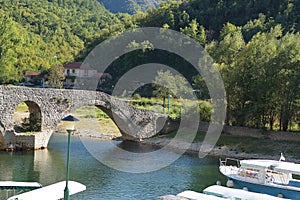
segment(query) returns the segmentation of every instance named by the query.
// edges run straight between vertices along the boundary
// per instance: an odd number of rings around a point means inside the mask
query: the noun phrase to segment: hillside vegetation
[[[23,73],[27,70],[38,71],[42,71],[48,69],[55,64],[59,64],[78,59],[87,54],[86,53],[95,42],[106,39],[110,33],[118,30],[121,28],[113,26],[119,22],[116,16],[109,12],[101,5],[96,0],[60,1],[23,0],[17,1],[4,0],[0,2],[0,44],[1,48],[0,71],[0,83],[11,83],[20,81],[23,77]]]
[[[21,80],[25,70],[46,70],[53,66],[76,60],[82,60],[95,45],[113,35],[118,34],[136,27],[157,27],[173,29],[193,38],[205,47],[210,54],[221,73],[225,85],[227,96],[227,124],[279,130],[298,130],[300,123],[300,23],[300,0],[201,0],[169,1],[163,2],[156,8],[151,8],[144,12],[140,11],[133,15],[123,13],[113,14],[108,11],[96,0],[55,0],[51,1],[31,0],[1,0],[0,5],[0,44],[1,48],[0,69],[0,84],[15,83]],[[131,52],[115,60],[107,70],[113,78],[105,88],[111,88],[121,76],[133,67],[147,63],[160,63],[173,67],[185,76],[195,88],[201,91],[200,98],[206,100],[210,98],[204,81],[186,61],[169,53],[155,49],[146,41],[139,42],[133,41],[130,45],[140,46],[141,50]],[[153,86],[139,90],[142,96],[152,96]],[[133,4],[126,9],[136,10],[140,1],[134,1],[127,0]],[[122,5],[114,2],[113,6]],[[165,99],[166,96],[158,95]]]
[[[137,12],[138,11],[145,11],[150,7],[154,7],[158,6],[160,2],[165,1],[163,0],[97,0],[102,4],[110,11],[114,13],[124,13],[133,14]]]
[[[206,33],[208,40],[217,39],[221,30],[228,22],[237,26],[245,26],[243,30],[246,40],[249,40],[253,35],[259,31],[265,32],[277,24],[281,24],[285,31],[300,31],[300,0],[249,0],[218,0],[214,1],[208,0],[190,0],[188,1],[177,1],[163,3],[156,9],[151,9],[147,12],[147,16],[142,19],[142,24],[145,26],[154,26],[162,27],[166,24],[170,29],[178,30],[189,26],[193,20],[206,29]]]
[[[131,18],[140,26],[151,26],[169,28],[179,31],[193,38],[203,45],[210,54],[221,73],[225,85],[227,96],[227,124],[277,130],[298,130],[300,122],[299,86],[300,74],[300,36],[299,32],[300,26],[300,1],[236,1],[232,0],[206,1],[190,0],[192,1],[162,3],[157,9],[150,9],[143,16],[139,13]],[[171,66],[189,78],[195,89],[201,89],[201,98],[205,99],[209,98],[208,91],[202,78],[195,75],[189,64],[165,52],[149,49],[145,46],[147,50],[133,53],[118,60],[112,68],[111,72],[118,78],[132,67],[145,63],[157,62]],[[129,63],[120,68],[121,63]],[[146,45],[141,43],[135,45]]]

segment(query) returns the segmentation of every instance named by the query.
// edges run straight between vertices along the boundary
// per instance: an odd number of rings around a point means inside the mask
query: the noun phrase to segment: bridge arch
[[[128,133],[129,130],[126,130],[125,127],[127,127],[121,124],[125,122],[120,118],[122,117],[120,117],[110,109],[107,108],[107,107],[99,105],[95,105],[95,106],[106,114],[114,123],[120,132],[123,138],[128,138],[128,135],[125,133]]]
[[[25,132],[27,131],[38,132],[42,130],[42,114],[40,106],[35,102],[30,100],[26,100],[21,102],[18,104],[19,105],[24,102],[27,106],[29,111],[29,116],[26,116],[22,123],[25,126],[21,128],[21,131]],[[14,127],[15,131],[18,132],[18,127]],[[16,106],[14,110],[14,113],[16,110],[17,106]],[[16,120],[15,118],[14,120]],[[20,130],[20,127],[19,128]]]
[[[100,136],[99,133],[101,133],[101,137],[106,138],[122,137],[122,133],[118,126],[113,119],[111,115],[107,115],[105,111],[98,107],[94,105],[84,105],[80,107],[77,107],[67,114],[64,117],[70,114],[74,115],[74,116],[80,120],[80,121],[76,123],[76,128],[80,133],[81,135],[90,136],[92,135],[96,137]],[[59,129],[61,128],[60,126]]]

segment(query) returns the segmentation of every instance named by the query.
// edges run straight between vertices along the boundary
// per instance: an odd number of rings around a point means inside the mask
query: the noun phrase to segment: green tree
[[[186,79],[183,77],[179,75],[175,75],[170,71],[164,71],[160,70],[162,71],[158,71],[154,81],[155,89],[154,88],[153,94],[157,97],[163,98],[163,105],[165,109],[165,101],[168,96],[168,95],[172,95],[172,97],[189,99],[193,93],[193,92]]]
[[[195,19],[189,24],[189,26],[184,28],[180,28],[180,32],[194,39],[202,45],[205,45],[206,41],[206,35],[204,27],[199,25]]]
[[[244,118],[242,110],[246,101],[245,97],[244,90],[242,90],[242,86],[244,82],[247,75],[243,72],[245,68],[240,63],[241,55],[246,45],[240,28],[235,26],[231,24],[227,24],[222,31],[222,37],[223,39],[219,42],[212,42],[206,46],[206,49],[213,58],[217,67],[221,73],[226,91],[227,103],[227,115],[226,119],[228,124],[239,125],[243,125]],[[202,78],[198,78],[198,84],[203,84]],[[204,89],[202,85],[202,90],[206,91]],[[201,85],[198,86],[201,88]]]
[[[57,88],[62,88],[63,84],[62,82],[65,78],[64,71],[64,67],[60,65],[57,65],[53,66],[50,70],[47,83],[49,85],[52,87]]]
[[[300,87],[300,36],[299,32],[296,34],[288,33],[282,37],[278,43],[278,56],[273,60],[279,68],[276,82],[278,83],[278,98],[279,106],[278,111],[279,111],[278,115],[280,119],[280,129],[287,130],[290,124],[294,118],[297,118],[297,114],[299,114],[299,103],[300,95],[299,91]]]
[[[227,113],[227,123],[234,125],[247,126],[261,128],[268,128],[273,129],[276,123],[279,124],[279,129],[284,130],[288,130],[288,126],[296,119],[299,112],[299,62],[300,58],[299,45],[299,33],[288,33],[284,34],[280,25],[273,27],[267,32],[259,32],[254,35],[249,42],[246,43],[240,30],[235,28],[230,25],[231,28],[224,26],[225,30],[222,30],[222,40],[219,42],[211,42],[206,48],[214,58],[217,66],[221,72],[226,89],[228,106]]]

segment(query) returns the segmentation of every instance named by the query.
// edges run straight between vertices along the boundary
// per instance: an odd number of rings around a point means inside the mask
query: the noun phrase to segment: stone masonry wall
[[[110,116],[120,130],[124,139],[133,140],[139,140],[153,136],[159,132],[162,128],[160,121],[167,121],[167,116],[150,111],[138,109],[116,98],[102,92],[81,90],[52,89],[5,86],[0,86],[0,122],[2,135],[5,141],[1,148],[2,148],[11,143],[17,144],[18,142],[23,147],[26,142],[28,147],[33,147],[34,149],[46,147],[53,130],[56,128],[62,118],[68,115],[71,111],[83,106],[97,106]],[[19,135],[14,133],[15,129],[14,114],[15,109],[21,102],[25,102],[29,108],[30,113],[37,117],[41,124],[40,132],[36,133],[33,135]]]

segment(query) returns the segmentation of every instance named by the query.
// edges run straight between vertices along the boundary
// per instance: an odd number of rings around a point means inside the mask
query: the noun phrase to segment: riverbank
[[[300,163],[300,155],[299,153],[300,149],[300,145],[296,142],[296,143],[285,141],[271,141],[267,139],[261,139],[251,138],[249,141],[249,137],[239,137],[222,134],[217,143],[212,150],[207,155],[222,158],[228,157],[242,159],[269,159],[278,160],[282,151],[287,161]],[[190,145],[185,142],[181,141],[175,141],[173,146],[169,145],[169,148],[172,150],[185,149],[189,145],[187,152],[198,155],[202,144],[202,142],[198,141],[194,142]],[[156,146],[161,148],[169,144],[172,138],[164,137],[158,137],[156,138],[151,138],[143,141],[142,143]],[[233,142],[232,143],[228,142],[224,143],[224,137],[229,138],[240,141],[239,143]],[[247,150],[248,146],[252,146],[252,147]],[[244,144],[247,143],[247,145]]]
[[[295,162],[300,163],[300,142],[271,140],[267,138],[257,138],[246,136],[239,136],[222,133],[217,143],[212,150],[207,155],[223,158],[227,157],[243,159],[253,158],[260,159],[271,159],[278,160],[282,151],[287,161]],[[112,131],[108,132],[104,130],[97,129],[95,125],[91,126],[85,124],[85,126],[79,126],[80,128],[73,134],[80,137],[87,137],[102,140],[121,140],[121,135],[119,131]],[[190,145],[185,142],[181,141],[176,141],[173,146],[169,146],[170,150],[175,151],[181,149],[186,149],[187,145],[189,146],[187,152],[193,154],[199,154],[203,139],[205,136],[205,132],[198,132],[193,143]],[[162,148],[169,144],[175,135],[175,132],[167,135],[161,135],[141,141],[141,143],[151,145]],[[89,123],[94,124],[97,122],[95,120],[88,119]],[[87,123],[83,119],[81,123]]]
[[[243,135],[238,135],[222,133],[216,144],[212,150],[208,155],[218,157],[228,157],[244,159],[250,158],[271,159],[278,160],[282,151],[288,162],[289,161],[300,163],[300,142],[298,141],[273,140],[266,136],[260,138]],[[76,115],[80,120],[77,125],[78,129],[73,135],[103,140],[121,140],[121,134],[115,125],[111,121],[110,119],[103,118],[99,119],[95,118],[88,118],[85,116]],[[205,132],[199,131],[196,136],[193,143],[190,145],[178,140],[170,148],[175,151],[179,149],[186,149],[187,144],[189,147],[187,152],[194,154],[198,154],[205,136]],[[142,141],[142,143],[164,148],[176,134],[175,132],[167,135],[161,135]],[[184,134],[189,136],[190,131],[186,129]],[[64,129],[59,132],[65,133]]]

